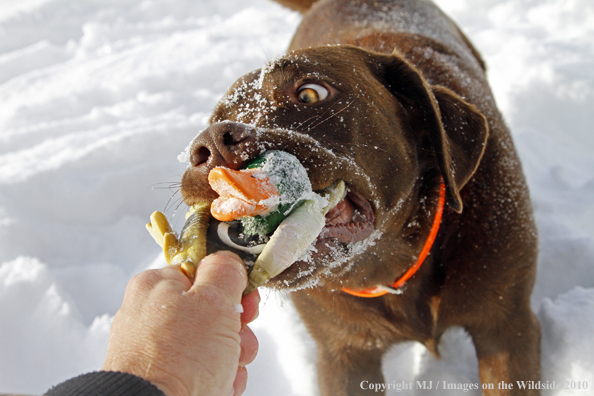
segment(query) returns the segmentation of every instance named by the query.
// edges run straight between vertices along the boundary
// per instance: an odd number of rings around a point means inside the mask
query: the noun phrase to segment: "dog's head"
[[[475,171],[483,152],[487,137],[486,119],[473,107],[446,88],[428,85],[415,68],[397,55],[382,55],[350,46],[331,46],[297,51],[270,62],[262,69],[249,73],[236,82],[216,107],[209,127],[195,138],[188,152],[190,165],[182,180],[182,196],[188,205],[203,200],[214,200],[217,196],[207,182],[208,172],[218,165],[237,169],[266,150],[281,150],[295,155],[307,169],[313,189],[322,190],[340,179],[346,183],[348,195],[327,217],[327,224],[317,241],[313,259],[297,262],[272,281],[279,286],[299,287],[314,281],[333,286],[367,286],[389,282],[399,273],[410,266],[419,249],[419,236],[425,234],[441,179],[446,183],[448,206],[459,213],[462,209],[460,191]]]

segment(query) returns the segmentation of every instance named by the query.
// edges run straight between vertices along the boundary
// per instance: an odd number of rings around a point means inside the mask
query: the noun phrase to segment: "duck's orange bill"
[[[211,213],[213,217],[220,221],[229,221],[248,216],[254,216],[265,212],[278,202],[269,198],[279,197],[278,190],[261,170],[255,169],[234,170],[223,167],[216,167],[209,172],[208,180],[212,188],[219,194],[219,198],[215,199],[211,206]]]

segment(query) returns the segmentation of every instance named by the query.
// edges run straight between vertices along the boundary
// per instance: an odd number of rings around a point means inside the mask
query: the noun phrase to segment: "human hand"
[[[171,266],[156,270],[145,271],[135,276],[128,284],[121,309],[115,315],[111,330],[104,370],[130,373],[148,380],[169,396],[211,395],[215,396],[240,395],[246,390],[247,372],[244,366],[254,360],[258,346],[257,339],[247,324],[257,317],[260,298],[257,290],[242,298],[242,293],[247,283],[247,275],[242,260],[232,252],[219,252],[206,257],[200,262],[193,286],[178,266]],[[238,309],[240,302],[243,307],[243,314]]]

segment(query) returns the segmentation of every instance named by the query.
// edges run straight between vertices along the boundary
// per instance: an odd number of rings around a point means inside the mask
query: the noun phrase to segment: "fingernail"
[[[256,293],[258,305],[261,301],[261,296],[259,291],[258,290],[257,288],[254,292],[255,293]]]

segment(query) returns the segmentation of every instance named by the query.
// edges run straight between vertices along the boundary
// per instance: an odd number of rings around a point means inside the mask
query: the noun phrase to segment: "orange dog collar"
[[[368,298],[379,297],[389,293],[394,294],[400,294],[403,292],[402,288],[407,281],[415,274],[424,262],[432,247],[438,232],[441,222],[445,201],[445,185],[442,180],[440,187],[440,195],[438,201],[437,210],[427,239],[415,264],[408,269],[399,279],[390,286],[381,286],[381,285],[361,290],[354,290],[347,288],[342,288],[343,291],[354,296]]]

